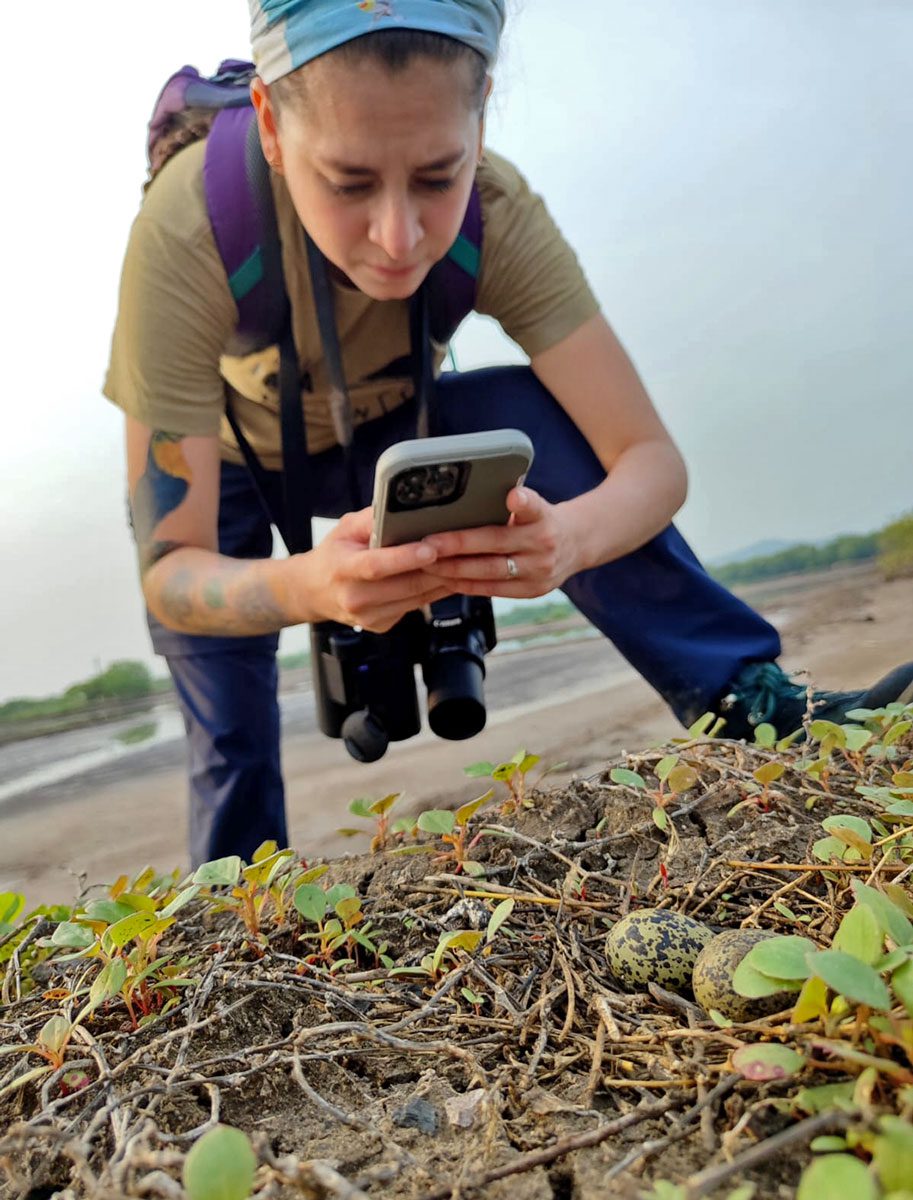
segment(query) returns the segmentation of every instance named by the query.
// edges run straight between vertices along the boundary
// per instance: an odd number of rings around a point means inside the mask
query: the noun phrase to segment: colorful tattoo
[[[133,525],[143,572],[165,555],[177,547],[178,543],[163,541],[153,541],[153,534],[160,522],[179,507],[186,497],[193,477],[183,451],[183,436],[155,430],[150,439],[145,472],[138,481],[131,500]]]
[[[177,569],[163,584],[160,595],[162,608],[168,616],[180,625],[185,625],[192,619],[194,607],[192,597],[193,575],[189,569]]]
[[[204,584],[203,591],[203,597],[204,601],[209,608],[218,610],[225,607],[226,601],[222,584],[219,580],[209,580]]]

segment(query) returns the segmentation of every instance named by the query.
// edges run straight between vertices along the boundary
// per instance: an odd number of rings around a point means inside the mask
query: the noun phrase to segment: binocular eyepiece
[[[312,668],[319,726],[325,735],[342,739],[350,755],[361,762],[373,762],[384,756],[390,741],[404,740],[420,732],[421,722],[414,667],[420,664],[427,693],[428,722],[433,732],[444,739],[462,740],[478,734],[487,722],[484,698],[485,656],[496,644],[496,632],[490,599],[455,595],[434,603],[429,610],[409,613],[385,634],[374,634],[329,621],[311,626]]]

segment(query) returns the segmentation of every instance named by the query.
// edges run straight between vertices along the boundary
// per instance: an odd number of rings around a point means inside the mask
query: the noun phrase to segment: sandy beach
[[[283,753],[292,844],[307,858],[364,848],[368,838],[346,839],[336,830],[353,822],[346,809],[353,798],[403,792],[402,811],[439,806],[478,793],[478,783],[463,776],[462,767],[479,759],[503,760],[521,746],[541,755],[545,763],[564,763],[554,781],[592,773],[620,751],[650,746],[678,733],[677,723],[653,692],[602,639],[585,639],[491,657],[487,689],[489,720],[486,730],[470,742],[446,743],[427,733],[393,747],[384,759],[369,767],[350,760],[340,743],[323,738],[306,718],[312,707],[305,688],[290,708],[305,714],[298,723],[286,722]],[[24,890],[29,904],[73,900],[85,882],[105,882],[151,864],[162,870],[185,866],[186,786],[180,741],[171,741],[159,751],[152,748],[18,796],[0,805],[0,890]],[[910,643],[913,579],[883,583],[873,567],[856,567],[755,586],[743,593],[782,629],[786,669],[809,671],[821,687],[861,688],[913,654]]]

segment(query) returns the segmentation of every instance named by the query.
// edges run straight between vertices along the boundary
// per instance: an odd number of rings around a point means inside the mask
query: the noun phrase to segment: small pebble
[[[419,1097],[411,1097],[404,1107],[395,1111],[392,1118],[395,1125],[405,1128],[415,1128],[423,1133],[433,1135],[437,1133],[439,1126],[439,1119],[437,1111],[434,1106],[424,1099]]]

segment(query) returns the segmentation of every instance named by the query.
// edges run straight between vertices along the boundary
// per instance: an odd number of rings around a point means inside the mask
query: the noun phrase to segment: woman
[[[270,168],[307,425],[308,473],[316,514],[343,518],[316,550],[271,560],[271,529],[223,414],[227,382],[237,420],[275,487],[282,463],[273,350],[241,358],[226,354],[238,316],[203,201],[203,142],[177,153],[154,182],[130,236],[106,394],[125,411],[131,508],[155,649],[166,656],[183,709],[191,748],[191,852],[195,862],[235,852],[247,857],[264,838],[287,843],[280,763],[275,654],[281,627],[326,619],[384,632],[408,612],[452,593],[535,598],[559,586],[686,721],[724,708],[729,736],[746,736],[760,719],[785,732],[800,725],[808,697],[774,663],[781,647],[775,629],[708,577],[670,522],[686,496],[686,468],[625,354],[609,328],[568,245],[515,168],[484,148],[484,116],[504,13],[502,0],[251,0],[252,40],[259,73],[251,88],[262,149]],[[370,549],[371,510],[348,511],[351,501],[331,410],[331,379],[315,315],[304,230],[330,265],[336,322],[357,429],[351,454],[364,496],[381,450],[415,433],[415,405],[410,386],[409,299],[457,238],[474,183],[481,201],[484,235],[475,308],[495,318],[529,356],[530,366],[441,377],[437,389],[438,433],[512,426],[526,430],[538,451],[528,482],[509,495],[510,525],[429,537],[416,545]],[[877,706],[911,691],[912,663],[864,693],[818,693],[819,713],[837,719],[855,704]]]

